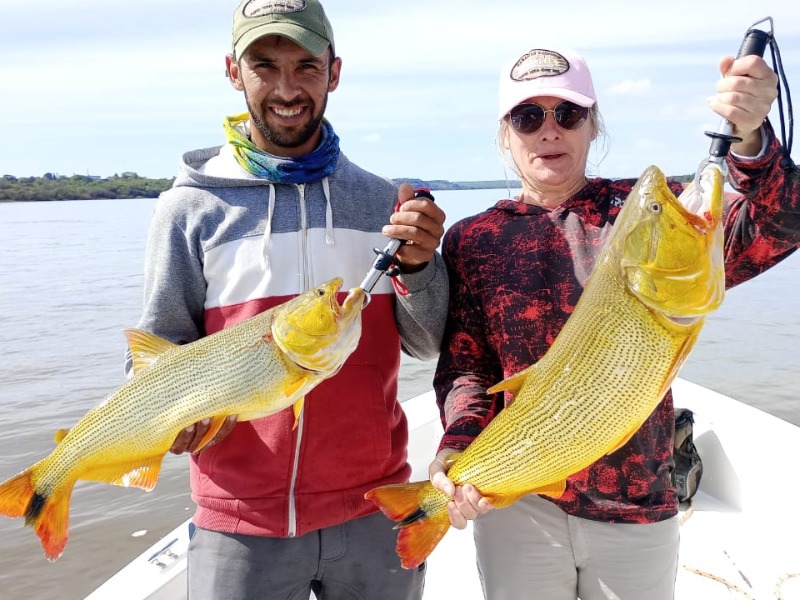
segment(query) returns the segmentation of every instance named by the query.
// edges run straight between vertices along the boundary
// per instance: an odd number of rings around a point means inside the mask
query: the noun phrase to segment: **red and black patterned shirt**
[[[575,307],[602,246],[635,180],[591,179],[582,190],[553,210],[513,200],[500,200],[493,208],[455,223],[446,234],[442,250],[450,276],[450,304],[448,321],[434,383],[445,431],[440,448],[464,449],[512,398],[508,395],[488,395],[485,389],[541,359]],[[663,520],[677,514],[678,504],[671,480],[674,416],[671,392],[666,396],[626,445],[569,478],[563,497],[553,501],[571,515],[610,522],[646,523]],[[726,284],[728,288],[758,275],[792,253],[800,243],[800,174],[797,170],[785,171],[778,165],[782,150],[768,123],[763,129],[769,137],[765,154],[753,160],[728,159],[729,180],[738,192],[726,194],[725,223]],[[683,188],[679,182],[670,181],[670,187],[677,196]]]

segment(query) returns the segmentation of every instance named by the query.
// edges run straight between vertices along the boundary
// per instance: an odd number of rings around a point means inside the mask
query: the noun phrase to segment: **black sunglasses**
[[[586,122],[589,112],[589,108],[580,106],[570,101],[563,101],[554,108],[547,110],[535,103],[525,103],[515,106],[509,113],[511,126],[518,132],[524,134],[532,134],[541,128],[545,121],[547,113],[552,113],[557,125],[566,130],[575,130],[579,128]]]

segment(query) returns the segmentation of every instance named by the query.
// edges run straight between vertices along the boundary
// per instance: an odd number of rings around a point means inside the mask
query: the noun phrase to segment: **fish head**
[[[615,223],[612,239],[618,245],[615,251],[619,256],[622,276],[629,291],[652,310],[678,324],[692,324],[717,308],[723,300],[725,286],[722,221],[723,207],[723,175],[715,165],[702,174],[702,187],[689,186],[677,199],[668,187],[665,176],[657,167],[651,166],[643,174],[630,194]]]
[[[351,290],[340,306],[337,296],[343,282],[342,278],[335,278],[281,305],[277,311],[271,326],[273,338],[288,358],[301,367],[321,374],[326,377],[337,372],[357,346],[361,335],[361,314],[365,301],[365,291],[359,288]]]

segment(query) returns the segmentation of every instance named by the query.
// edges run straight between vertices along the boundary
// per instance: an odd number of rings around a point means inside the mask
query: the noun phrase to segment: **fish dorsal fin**
[[[54,435],[54,440],[56,444],[59,444],[66,436],[69,432],[69,428],[63,428],[58,430],[57,430]]]
[[[163,353],[177,346],[171,342],[160,337],[145,331],[133,328],[123,330],[132,354],[133,362],[133,373],[135,374],[155,361]]]
[[[536,366],[536,364],[533,364],[525,369],[507,378],[491,387],[487,391],[487,393],[492,394],[502,391],[509,391],[516,395],[519,391]]]

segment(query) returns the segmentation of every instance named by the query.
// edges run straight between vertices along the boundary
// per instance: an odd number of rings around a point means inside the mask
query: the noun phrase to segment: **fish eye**
[[[317,288],[316,290],[316,294],[321,297],[325,295],[325,290],[322,288]]]
[[[650,211],[657,214],[661,212],[662,208],[661,204],[657,202],[652,202],[649,207]]]

